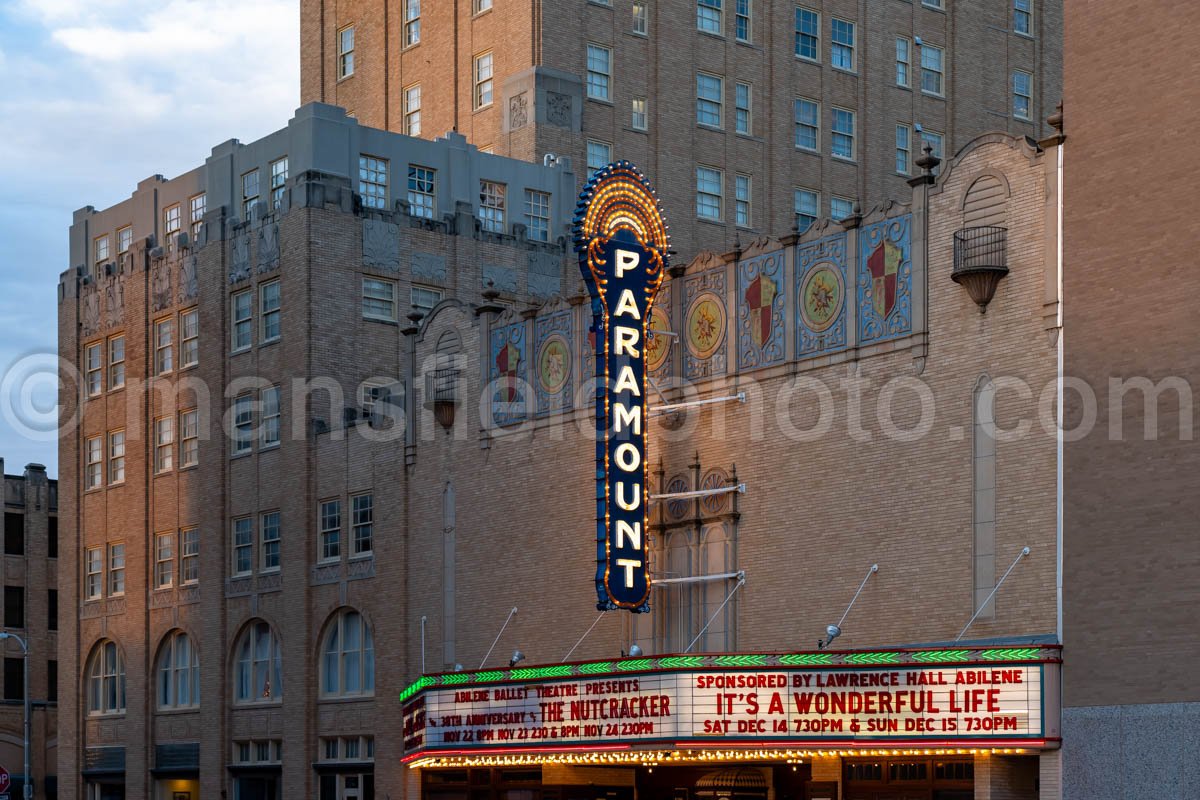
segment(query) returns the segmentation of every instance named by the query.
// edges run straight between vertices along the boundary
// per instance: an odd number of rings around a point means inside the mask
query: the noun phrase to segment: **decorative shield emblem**
[[[897,276],[903,255],[902,250],[889,239],[885,239],[876,248],[868,259],[867,265],[872,277],[872,300],[875,311],[882,318],[886,318],[895,307],[897,295]]]
[[[772,305],[779,288],[773,279],[759,273],[746,287],[744,298],[749,309],[751,338],[757,348],[761,348],[770,341],[772,330]]]
[[[502,346],[497,353],[495,361],[498,374],[501,379],[498,394],[501,402],[514,402],[519,399],[518,382],[519,368],[521,356],[520,349],[510,342]]]

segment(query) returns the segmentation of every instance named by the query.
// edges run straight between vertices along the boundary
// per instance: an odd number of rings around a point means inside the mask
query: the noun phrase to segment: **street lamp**
[[[31,726],[29,679],[29,651],[27,641],[15,633],[0,632],[0,641],[11,639],[16,641],[21,647],[23,654],[23,671],[24,685],[23,689],[24,705],[24,735],[23,794],[24,800],[30,800],[33,796],[32,778],[30,764]]]

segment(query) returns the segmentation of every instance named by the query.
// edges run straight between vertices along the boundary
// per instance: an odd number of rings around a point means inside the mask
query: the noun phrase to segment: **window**
[[[387,208],[388,166],[388,160],[366,155],[359,155],[359,192],[363,206],[370,208],[383,209]]]
[[[612,145],[605,142],[589,139],[588,138],[586,146],[587,168],[589,176],[599,170],[602,169],[612,162]]]
[[[610,97],[610,91],[612,52],[609,48],[596,45],[588,44],[586,52],[587,84],[587,98],[609,101]]]
[[[102,343],[95,343],[86,346],[85,351],[86,379],[88,397],[100,396],[103,387],[102,376]]]
[[[819,41],[820,15],[815,11],[797,6],[795,16],[795,56],[815,62],[819,60]]]
[[[895,135],[895,162],[894,169],[898,174],[905,175],[909,173],[909,165],[911,149],[911,132],[909,126],[905,125],[897,125]]]
[[[252,327],[251,323],[252,307],[252,301],[250,289],[233,294],[231,301],[232,320],[231,343],[233,352],[241,351],[249,348],[252,343]]]
[[[89,716],[124,713],[126,706],[126,679],[122,653],[114,642],[107,640],[97,644],[93,651],[86,671],[87,679],[87,712]]]
[[[180,469],[198,465],[198,446],[199,442],[198,411],[193,409],[180,412],[179,418],[180,438]]]
[[[173,468],[174,438],[174,417],[164,417],[154,420],[154,427],[155,449],[154,468],[156,473],[161,473],[169,471]]]
[[[831,144],[832,156],[852,161],[855,157],[855,112],[834,107],[832,111],[832,129]]]
[[[264,449],[278,446],[280,442],[281,427],[280,386],[272,386],[263,389],[261,393],[261,409],[260,448]]]
[[[54,559],[58,558],[59,537],[58,524],[58,516],[49,516],[47,522],[47,556]]]
[[[723,174],[721,170],[708,167],[698,166],[696,172],[696,196],[697,216],[702,219],[718,221],[722,218],[722,194]]]
[[[830,200],[830,215],[832,219],[839,221],[852,215],[854,207],[853,201],[849,199],[836,196],[832,196]]]
[[[109,484],[115,484],[123,483],[125,478],[125,430],[117,430],[109,433],[108,449],[109,453]]]
[[[46,691],[47,695],[46,699],[50,702],[56,703],[58,698],[57,684],[58,672],[58,664],[57,660],[52,659],[47,661],[47,687]]]
[[[632,29],[635,34],[643,35],[648,35],[648,16],[646,3],[642,2],[634,2],[632,5]]]
[[[84,563],[85,568],[84,599],[89,601],[101,599],[102,595],[102,587],[103,555],[100,547],[86,549]]]
[[[109,339],[108,347],[109,351],[109,389],[111,390],[123,388],[125,383],[125,335],[117,335]]]
[[[723,81],[721,77],[703,73],[697,73],[697,105],[696,110],[697,124],[715,127],[722,127],[722,107]]]
[[[430,168],[410,164],[408,168],[408,197],[409,213],[414,216],[430,219],[434,219],[436,208],[435,181],[436,171]]]
[[[405,47],[419,43],[421,34],[420,29],[421,0],[405,0],[404,29],[404,41]]]
[[[474,57],[474,107],[478,109],[491,105],[493,101],[493,55],[490,51]]]
[[[321,685],[322,695],[327,696],[361,695],[374,693],[374,664],[373,637],[369,626],[358,611],[343,609],[331,623],[324,642]]]
[[[58,592],[55,588],[47,590],[47,629],[53,631],[58,630],[57,622],[58,618]]]
[[[374,736],[351,736],[349,737],[333,737],[321,739],[321,749],[324,761],[374,761]],[[321,794],[321,800],[325,800],[326,794]]]
[[[25,658],[12,658],[4,657],[4,669],[3,678],[4,682],[3,691],[3,699],[7,701],[24,701],[24,689],[25,677],[24,668]]]
[[[278,511],[263,513],[260,518],[260,539],[261,537],[259,568],[260,572],[274,571],[280,569],[280,515]]]
[[[1031,24],[1032,12],[1032,0],[1013,0],[1013,32],[1024,35],[1032,35],[1032,28]]]
[[[318,556],[320,561],[328,561],[340,559],[341,519],[341,505],[340,500],[321,501],[319,515],[319,551]]]
[[[125,543],[110,543],[108,547],[108,596],[123,596],[125,592]]]
[[[263,741],[234,741],[234,762],[239,764],[272,763],[276,764],[281,762],[281,740],[267,740]],[[269,788],[267,796],[274,797],[274,788]],[[275,786],[272,782],[270,786]]]
[[[751,224],[751,200],[752,190],[751,177],[744,175],[735,175],[735,222],[737,226],[749,228]]]
[[[751,38],[751,0],[736,0],[735,5],[735,36],[736,40],[744,42],[749,42]]]
[[[20,629],[25,627],[25,601],[24,586],[4,586],[4,627]]]
[[[419,83],[404,89],[404,132],[410,136],[419,136],[421,132],[421,87]]]
[[[162,709],[199,707],[200,698],[198,648],[194,645],[187,634],[181,631],[175,631],[166,638],[160,650],[158,665],[158,708]]]
[[[943,96],[944,74],[944,51],[940,48],[929,45],[922,45],[921,51],[922,82],[921,87],[923,92],[938,96]]]
[[[157,375],[162,375],[171,372],[173,368],[173,353],[174,319],[169,317],[155,322],[155,370]]]
[[[242,214],[244,223],[250,221],[253,209],[253,205],[258,201],[260,190],[259,171],[256,169],[242,175],[241,179],[242,187]]]
[[[206,210],[206,194],[202,193],[189,199],[191,231],[193,238],[198,236]]]
[[[442,291],[419,286],[412,286],[410,292],[410,305],[425,314],[426,314],[442,300]]]
[[[268,623],[259,620],[252,623],[243,635],[237,650],[235,683],[236,687],[235,700],[240,703],[268,702],[282,698],[281,661],[281,649],[279,639]]]
[[[505,184],[486,180],[480,180],[480,218],[483,230],[501,234],[505,233],[505,202],[506,188]]]
[[[260,345],[280,339],[280,282],[276,280],[264,284],[259,287],[261,336],[260,337]]]
[[[537,241],[548,242],[550,237],[550,209],[551,195],[547,192],[525,189],[525,220],[528,238]]]
[[[4,513],[4,554],[20,556],[25,554],[25,542],[24,515],[17,513]]]
[[[354,26],[349,26],[338,31],[338,79],[351,76],[354,72]]]
[[[493,5],[493,0],[474,0],[474,13],[478,14],[491,9]]]
[[[183,586],[197,583],[199,579],[199,531],[195,528],[181,530],[180,561],[180,579]]]
[[[394,281],[365,276],[362,279],[362,313],[364,318],[377,320],[394,321],[396,317],[396,285]]]
[[[1012,75],[1013,107],[1013,114],[1016,119],[1031,120],[1032,92],[1032,76],[1028,73],[1021,71],[1014,71]]]
[[[156,589],[169,588],[174,584],[174,533],[156,534],[154,585]]]
[[[831,17],[831,64],[836,68],[851,71],[855,71],[855,23]]]
[[[123,254],[127,252],[131,249],[132,241],[132,226],[126,226],[117,230],[117,240],[118,254]]]
[[[794,189],[794,212],[796,216],[796,223],[798,231],[802,233],[810,227],[817,219],[819,215],[819,193],[813,190],[805,189]]]
[[[737,134],[752,135],[751,101],[752,93],[750,84],[742,83],[735,83],[735,130]]]
[[[273,211],[281,208],[289,172],[289,164],[287,156],[270,163],[270,197]]]
[[[164,213],[164,229],[167,236],[177,233],[181,230],[181,207],[178,203],[165,208]]]
[[[383,383],[375,381],[367,381],[360,385],[359,398],[362,417],[371,417],[376,413],[377,407],[383,408],[390,405],[392,388],[394,384]]]
[[[94,239],[94,264],[100,264],[104,262],[109,258],[110,244],[110,237],[106,234]]]
[[[719,35],[722,33],[722,0],[697,0],[697,26],[698,30]]]
[[[193,308],[182,312],[180,316],[181,334],[180,363],[181,369],[198,365],[198,309]]]
[[[932,8],[939,9],[943,9],[943,0],[922,0],[922,5]]]
[[[233,546],[232,573],[234,577],[246,575],[252,573],[253,539],[253,522],[250,516],[233,520],[232,532]]]
[[[636,130],[645,131],[648,127],[647,102],[646,98],[638,98],[636,97],[632,99],[631,116],[631,127]]]
[[[364,494],[352,497],[352,555],[356,556],[370,554],[373,549],[373,494]]]
[[[794,144],[796,148],[816,152],[819,148],[819,129],[820,107],[819,103],[803,98],[797,98],[794,102]]]
[[[233,410],[234,436],[233,454],[238,455],[250,452],[252,447],[253,402],[251,394],[247,393],[235,398]]]
[[[898,37],[895,42],[896,46],[896,55],[895,78],[897,86],[908,88],[910,85],[909,71],[911,58],[910,53],[910,42],[908,38]]]

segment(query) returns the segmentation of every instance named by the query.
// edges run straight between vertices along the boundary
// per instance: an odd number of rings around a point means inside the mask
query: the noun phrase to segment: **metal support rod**
[[[513,607],[497,635],[491,646],[480,663],[479,668],[481,670],[490,656],[507,626],[513,617],[518,611],[517,607]]]
[[[960,632],[954,641],[959,641],[994,596],[1021,559],[1030,554],[1030,547],[1025,545],[1011,565],[978,608],[964,627]]]
[[[651,586],[698,583],[732,579],[744,579],[745,573],[743,571],[725,573],[708,575],[684,577],[652,579]]]
[[[650,501],[686,499],[691,499],[735,492],[746,494],[746,483],[738,483],[740,484],[710,489],[704,489],[684,492],[657,494],[650,495]]]
[[[421,625],[421,675],[424,675],[426,671],[426,663],[425,659],[426,651],[426,622],[427,618],[424,614],[420,619]]]
[[[686,655],[695,645],[708,629],[715,618],[724,608],[728,603],[734,594],[744,585],[745,581],[744,573],[742,574],[733,588],[728,593],[726,597],[723,601],[689,645],[687,649],[682,652]]]
[[[674,412],[681,409],[731,401],[746,402],[746,392],[740,392],[734,395],[688,401],[671,404],[666,404],[659,406],[653,406],[649,408],[650,415],[657,415]]]
[[[665,404],[668,402],[666,397],[658,386],[656,381],[653,378],[647,377],[647,382],[651,389],[657,394],[661,401]]]
[[[607,612],[600,612],[600,613],[587,630],[574,645],[564,656],[560,663],[565,663],[570,656],[591,632],[605,614]]]
[[[872,565],[859,587],[847,608],[836,626],[840,628],[861,593],[870,577],[878,571],[878,563]]]

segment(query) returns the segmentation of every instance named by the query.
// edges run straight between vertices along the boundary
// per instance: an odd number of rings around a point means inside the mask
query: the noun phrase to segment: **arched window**
[[[373,637],[369,626],[358,611],[343,609],[329,625],[323,647],[321,689],[324,696],[372,695],[374,691],[374,660]]]
[[[279,639],[269,624],[261,620],[257,620],[247,627],[237,647],[236,676],[236,701],[240,703],[270,702],[282,698],[281,659],[281,649]]]
[[[158,680],[158,708],[163,709],[198,707],[200,695],[198,650],[187,634],[180,630],[168,635],[160,650],[157,670]]]
[[[116,643],[107,639],[97,644],[92,652],[86,672],[87,680],[87,715],[103,715],[124,713],[126,709],[126,676],[122,653]]]

